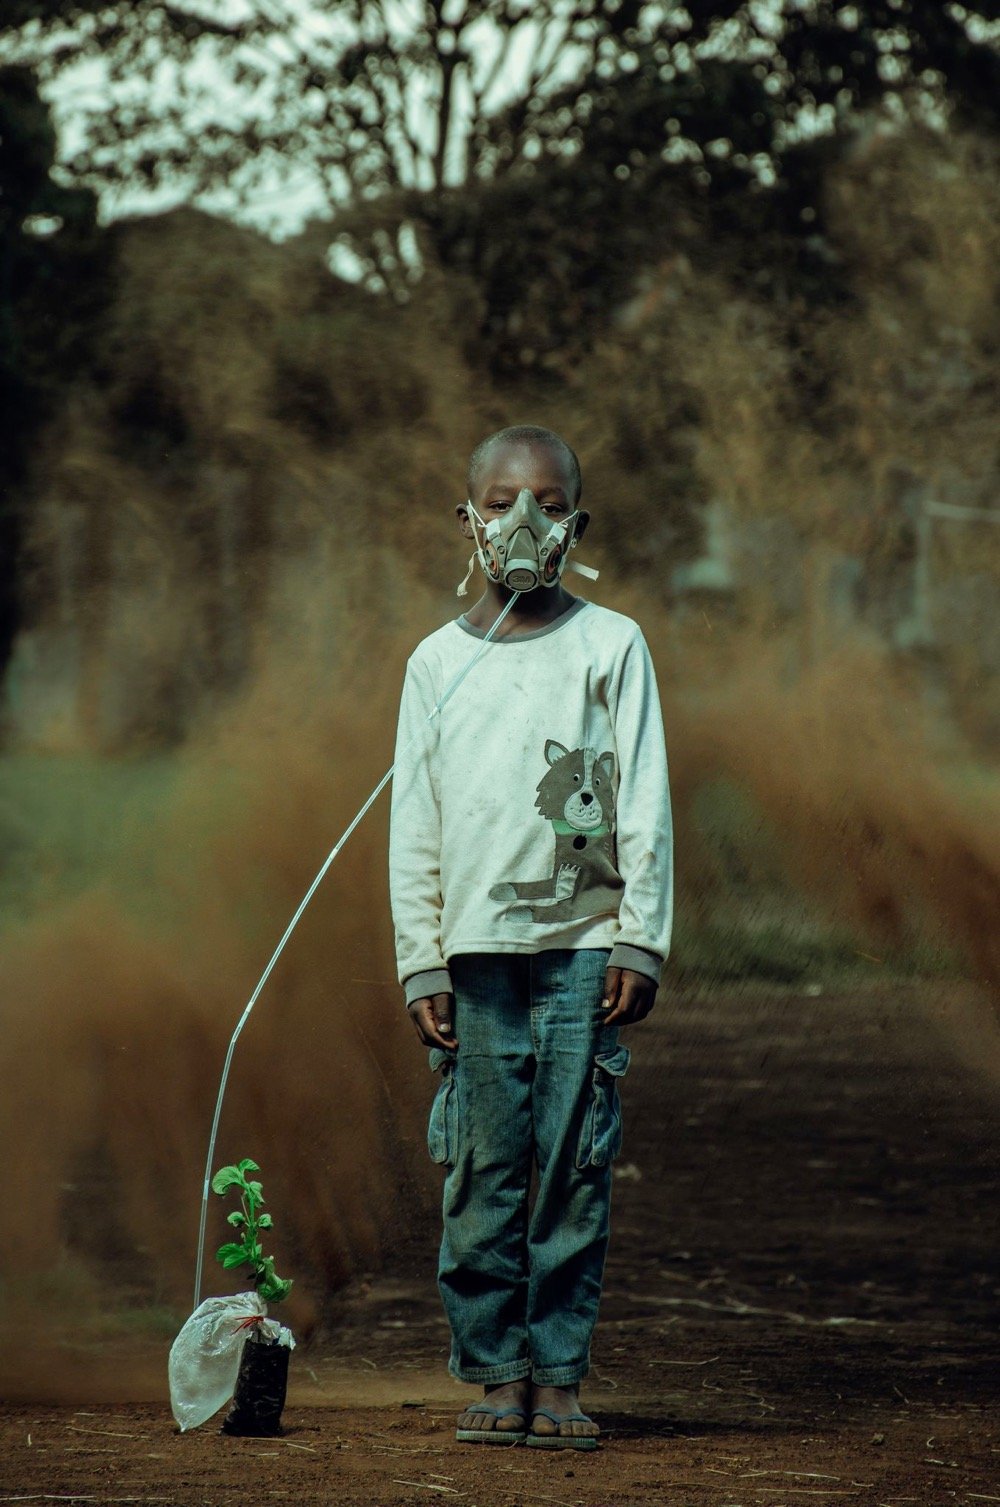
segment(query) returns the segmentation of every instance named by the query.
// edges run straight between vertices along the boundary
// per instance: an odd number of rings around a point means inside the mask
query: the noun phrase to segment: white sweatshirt
[[[390,831],[390,888],[399,974],[408,1002],[452,989],[447,964],[452,955],[479,952],[532,953],[545,949],[611,948],[610,964],[639,971],[656,980],[669,950],[673,912],[673,837],[666,751],[656,680],[648,649],[639,627],[625,616],[581,600],[544,629],[493,640],[437,716],[429,720],[436,703],[486,635],[460,617],[423,639],[408,662],[399,716]]]

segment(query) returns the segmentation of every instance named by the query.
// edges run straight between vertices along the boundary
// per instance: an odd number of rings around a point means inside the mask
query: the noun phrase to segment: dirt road
[[[0,1428],[0,1500],[66,1500],[255,1507],[274,1502],[407,1505],[455,1499],[465,1507],[610,1507],[662,1503],[683,1507],[790,1507],[805,1504],[1000,1504],[998,1195],[1000,1191],[1000,1090],[981,1065],[997,1037],[971,984],[887,984],[848,994],[734,991],[682,998],[631,1035],[634,1057],[626,1088],[627,1138],[618,1170],[613,1240],[588,1402],[604,1428],[604,1447],[595,1455],[457,1446],[452,1417],[470,1392],[445,1376],[446,1333],[432,1280],[435,1230],[418,1231],[406,1262],[341,1295],[329,1332],[296,1351],[283,1440],[224,1440],[211,1428],[179,1437],[165,1405],[165,1349],[75,1360],[70,1405],[47,1403],[43,1368],[4,1412]]]

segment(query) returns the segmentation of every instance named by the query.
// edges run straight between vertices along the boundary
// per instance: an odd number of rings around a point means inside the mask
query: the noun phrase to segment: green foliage
[[[261,1170],[256,1162],[247,1157],[236,1164],[221,1168],[212,1179],[211,1190],[222,1196],[232,1189],[238,1190],[242,1206],[227,1215],[227,1222],[241,1233],[242,1240],[226,1242],[216,1251],[216,1260],[228,1271],[244,1265],[249,1266],[251,1279],[263,1301],[274,1303],[286,1298],[293,1283],[276,1275],[274,1257],[264,1256],[259,1236],[261,1231],[270,1229],[274,1226],[270,1214],[259,1212],[264,1202],[261,1181],[247,1179],[247,1174]]]

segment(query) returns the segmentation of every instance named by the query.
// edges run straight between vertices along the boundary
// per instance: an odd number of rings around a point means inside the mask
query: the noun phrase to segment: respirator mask
[[[575,533],[579,509],[563,519],[554,520],[543,513],[529,488],[520,491],[514,504],[502,517],[485,522],[469,499],[467,505],[476,541],[476,552],[470,559],[468,571],[456,594],[465,596],[477,556],[488,579],[514,592],[527,592],[540,585],[550,587],[557,584],[566,565],[591,580],[597,579],[598,571],[569,560],[569,552],[576,544]]]

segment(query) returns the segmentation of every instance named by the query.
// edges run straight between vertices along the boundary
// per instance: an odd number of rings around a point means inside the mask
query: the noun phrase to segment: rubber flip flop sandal
[[[456,1430],[456,1440],[460,1442],[505,1445],[512,1445],[525,1442],[527,1432],[520,1430],[476,1429],[460,1429]],[[514,1415],[526,1418],[525,1409],[514,1406],[498,1409],[484,1403],[472,1405],[464,1411],[471,1413],[479,1413],[491,1415],[497,1420]]]
[[[587,1435],[537,1434],[532,1432],[527,1435],[525,1442],[528,1447],[556,1449],[596,1450],[598,1446],[598,1436]],[[567,1422],[593,1422],[583,1413],[573,1413],[565,1415],[558,1415],[544,1409],[533,1409],[533,1416],[544,1416],[557,1426]]]

